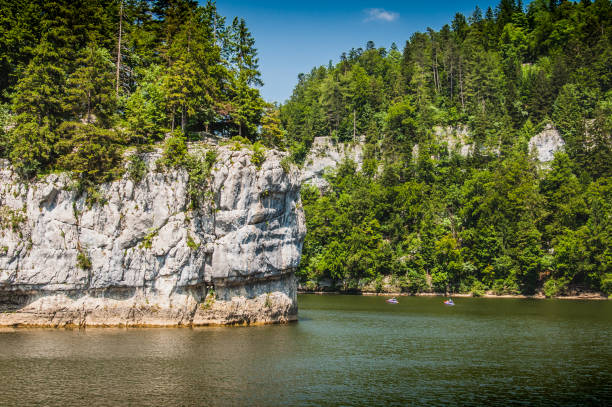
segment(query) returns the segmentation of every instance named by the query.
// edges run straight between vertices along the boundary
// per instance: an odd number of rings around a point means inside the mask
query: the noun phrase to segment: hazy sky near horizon
[[[220,14],[226,16],[228,25],[235,16],[244,18],[255,39],[264,86],[260,89],[265,100],[272,102],[282,102],[289,98],[296,83],[298,74],[309,72],[314,66],[327,65],[329,61],[338,62],[339,56],[352,48],[365,47],[366,41],[373,40],[377,47],[390,47],[394,41],[401,50],[414,31],[424,31],[428,27],[438,30],[445,24],[451,22],[456,12],[461,12],[468,18],[478,4],[484,14],[489,5],[494,9],[500,0],[463,0],[459,1],[439,0],[388,1],[334,0],[291,1],[271,0],[252,1],[244,0],[216,0]]]

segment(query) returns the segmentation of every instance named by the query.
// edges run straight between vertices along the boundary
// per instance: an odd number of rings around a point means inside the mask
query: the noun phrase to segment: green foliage
[[[20,230],[21,226],[27,219],[25,208],[21,210],[16,210],[11,208],[7,206],[0,206],[0,229],[9,229],[14,232],[18,232]]]
[[[486,287],[482,282],[478,281],[474,281],[473,285],[471,286],[470,291],[473,297],[482,297],[486,292]]]
[[[168,119],[165,109],[164,96],[164,92],[161,81],[163,69],[158,65],[153,65],[141,72],[141,79],[137,88],[127,99],[125,103],[125,119],[127,126],[136,136],[137,141],[142,142],[150,142],[160,140],[165,132]]]
[[[259,171],[265,160],[265,148],[261,143],[257,142],[253,144],[252,149],[253,152],[251,157],[251,161]]]
[[[412,140],[414,142],[417,124],[416,119],[416,109],[407,98],[390,106],[386,118],[386,130],[388,135],[401,142]]]
[[[214,304],[216,300],[216,294],[214,290],[215,289],[210,289],[207,293],[205,300],[200,306],[201,310],[206,310],[211,309]]]
[[[187,162],[187,147],[185,138],[180,131],[175,131],[171,136],[166,139],[163,148],[162,156],[157,163],[166,168],[172,168],[184,166]]]
[[[10,150],[10,142],[8,129],[12,124],[13,119],[8,104],[0,104],[0,158],[8,158]]]
[[[286,156],[281,159],[280,164],[283,170],[286,174],[289,174],[291,170],[291,166],[292,162],[293,161],[291,156]]]
[[[89,44],[82,51],[76,63],[78,67],[69,77],[66,84],[67,88],[67,108],[79,119],[90,123],[94,121],[107,124],[115,111],[116,100],[113,90],[113,65],[109,51],[94,44]]]
[[[205,155],[203,161],[201,158],[190,155],[188,157],[186,167],[189,175],[188,188],[188,193],[191,200],[191,208],[195,209],[200,207],[205,203],[206,199],[212,197],[212,192],[208,190],[208,185],[211,172],[217,159],[217,155],[216,150],[208,150]]]
[[[15,169],[20,176],[26,179],[31,179],[44,169],[49,168],[55,160],[55,153],[53,147],[57,141],[57,137],[51,130],[47,119],[41,125],[25,115],[21,115],[17,119],[18,124],[11,131],[9,137],[9,157]]]
[[[142,249],[151,249],[152,247],[152,241],[158,234],[159,230],[157,229],[151,229],[143,238],[139,246]]]
[[[561,295],[564,293],[567,287],[568,283],[567,281],[562,279],[558,280],[554,279],[549,279],[544,283],[543,288],[544,295],[548,298],[550,298]]]
[[[79,250],[77,256],[77,267],[81,268],[83,270],[91,270],[92,268],[92,264],[91,260],[89,256],[84,250],[80,249]]]
[[[612,273],[606,273],[602,279],[601,285],[601,289],[608,297],[612,296]]]
[[[272,308],[272,306],[271,293],[267,292],[269,293],[266,293],[266,299],[265,297],[264,307],[268,309]]]
[[[130,178],[135,184],[141,181],[145,175],[147,170],[146,164],[142,157],[136,153],[130,156],[127,170],[129,179]]]
[[[271,105],[267,105],[261,123],[261,127],[260,138],[263,144],[267,147],[283,147],[285,140],[285,134],[281,126],[280,113],[278,109]]]
[[[199,243],[196,243],[192,236],[189,233],[187,236],[187,245],[191,250],[195,251],[199,249],[200,245]]]
[[[399,283],[402,291],[408,292],[414,294],[427,291],[429,287],[427,283],[426,275],[415,270],[409,270],[405,276],[400,277]]]
[[[87,143],[72,133],[106,134],[126,132],[129,136],[117,144],[149,145],[163,139],[163,135],[179,126],[183,133],[211,132],[224,135],[237,133],[253,140],[257,139],[262,115],[266,106],[255,87],[261,85],[255,42],[244,20],[236,19],[229,27],[217,12],[215,2],[209,2],[201,6],[192,1],[153,2],[148,1],[120,2],[106,0],[90,2],[51,2],[36,0],[28,2],[6,2],[0,5],[0,104],[0,157],[8,157],[23,179],[57,170],[69,170],[83,173],[89,184],[103,182],[111,172],[107,159],[114,154],[105,143]],[[263,139],[270,145],[281,142],[278,116],[271,107],[263,128]],[[179,164],[181,151],[177,150],[166,156],[168,166]],[[180,148],[180,143],[175,143],[168,148]],[[98,157],[105,161],[99,164],[94,162]],[[115,170],[122,166],[116,162]],[[77,130],[77,123],[84,126]]]
[[[63,152],[57,163],[58,167],[72,172],[77,180],[89,185],[98,183],[111,181],[121,176],[122,170],[120,165],[122,161],[122,145],[125,141],[121,134],[113,130],[106,130],[90,124],[83,124],[75,122],[64,122],[58,129],[61,139],[56,145],[57,150]]]

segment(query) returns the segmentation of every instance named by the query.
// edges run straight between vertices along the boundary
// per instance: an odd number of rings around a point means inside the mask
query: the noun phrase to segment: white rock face
[[[277,322],[296,319],[297,310],[294,271],[299,265],[305,226],[299,195],[300,176],[294,168],[287,175],[280,164],[282,154],[269,150],[260,170],[252,164],[250,150],[234,151],[228,147],[198,145],[191,149],[217,149],[217,160],[208,182],[210,202],[195,210],[191,209],[188,191],[188,174],[183,169],[157,173],[154,166],[160,152],[150,153],[146,159],[148,170],[142,181],[135,183],[127,177],[101,186],[101,193],[106,203],[87,206],[85,198],[70,190],[71,181],[67,175],[50,175],[40,182],[24,185],[5,162],[0,167],[0,325],[204,325],[208,324]],[[91,268],[79,266],[79,259],[91,261]]]
[[[457,152],[461,157],[466,157],[474,153],[474,146],[470,141],[469,128],[465,125],[462,125],[454,127],[450,126],[445,127],[439,126],[434,127],[434,132],[439,142],[446,142],[448,146],[448,150]]]
[[[529,144],[529,148],[530,152],[535,152],[540,162],[545,163],[552,161],[556,152],[564,149],[565,144],[558,131],[551,125],[547,125],[543,131],[530,139]]]
[[[326,170],[331,170],[335,168],[343,161],[347,158],[353,160],[356,164],[359,170],[363,162],[363,146],[365,142],[365,136],[360,136],[355,143],[333,143],[330,137],[316,137],[307,156],[302,170],[301,181],[312,185],[320,189],[328,187],[328,183],[323,177]]]

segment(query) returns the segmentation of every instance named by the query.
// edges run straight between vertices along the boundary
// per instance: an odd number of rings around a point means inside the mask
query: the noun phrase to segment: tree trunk
[[[87,112],[86,121],[89,125],[91,122],[91,91],[88,91],[87,94]]]
[[[118,98],[119,94],[120,75],[121,55],[121,51],[122,29],[123,6],[123,0],[121,0],[120,4],[119,21],[118,46],[117,51],[116,76],[116,95]]]
[[[354,109],[353,116],[353,140],[355,143],[356,139],[356,112]]]
[[[453,60],[451,56],[450,65],[450,95],[451,103],[453,100]]]
[[[464,101],[463,87],[462,76],[462,62],[460,57],[459,62],[459,75],[460,91],[460,95],[462,107],[463,112],[465,110]]]
[[[186,111],[185,106],[182,107],[181,116],[181,128],[183,132],[185,132],[186,122]]]

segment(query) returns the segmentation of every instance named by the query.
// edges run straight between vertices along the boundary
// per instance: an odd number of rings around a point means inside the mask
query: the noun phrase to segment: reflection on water
[[[15,405],[247,405],[480,404],[484,403],[585,404],[603,405],[612,401],[612,302],[547,301],[503,299],[458,299],[456,307],[444,307],[440,298],[401,298],[398,305],[385,304],[383,298],[348,296],[299,296],[301,322],[295,324],[244,328],[41,330],[7,329],[0,331],[0,377],[3,393],[0,404]]]

